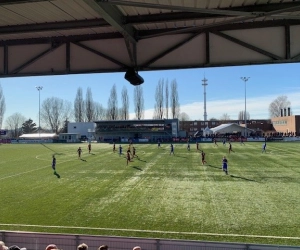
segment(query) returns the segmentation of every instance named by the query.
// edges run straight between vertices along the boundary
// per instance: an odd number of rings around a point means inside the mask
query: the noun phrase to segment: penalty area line
[[[281,236],[261,235],[254,235],[238,234],[234,234],[212,233],[190,232],[179,232],[171,231],[149,230],[127,229],[110,228],[106,228],[86,227],[64,226],[54,226],[38,225],[16,224],[0,224],[0,226],[8,226],[27,227],[48,228],[69,229],[93,230],[114,231],[134,232],[155,233],[173,234],[190,235],[196,235],[215,236],[236,237],[258,238],[280,239],[300,240],[300,237]]]

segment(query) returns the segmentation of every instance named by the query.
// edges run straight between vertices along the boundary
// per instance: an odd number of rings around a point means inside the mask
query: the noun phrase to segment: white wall
[[[68,133],[77,133],[81,135],[82,136],[84,135],[88,137],[89,138],[92,134],[93,136],[95,131],[96,125],[96,123],[92,122],[73,122],[75,123],[70,122],[69,124],[68,122]],[[93,132],[88,132],[91,131]]]

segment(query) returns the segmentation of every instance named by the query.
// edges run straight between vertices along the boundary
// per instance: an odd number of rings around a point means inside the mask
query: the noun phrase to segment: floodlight
[[[141,84],[144,83],[144,80],[138,73],[134,68],[128,68],[128,69],[125,74],[124,78],[128,81],[133,85],[136,86]]]

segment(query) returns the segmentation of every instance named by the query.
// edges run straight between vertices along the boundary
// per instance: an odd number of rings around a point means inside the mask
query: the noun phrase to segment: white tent
[[[24,134],[20,136],[19,137],[19,138],[26,139],[40,139],[38,138],[45,139],[53,139],[53,138],[58,136],[54,133],[36,133],[32,134]]]
[[[239,124],[234,123],[231,123],[227,124],[222,124],[214,128],[211,128],[213,134],[218,134],[235,133],[241,133],[241,135],[245,136],[245,132],[246,132],[248,136],[254,130],[249,129],[239,125]]]
[[[213,130],[209,129],[208,125],[203,131],[203,136],[205,136],[213,134]]]

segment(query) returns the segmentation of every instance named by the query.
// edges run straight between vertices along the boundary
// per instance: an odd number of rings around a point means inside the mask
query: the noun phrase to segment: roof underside
[[[43,75],[107,72],[122,72],[132,67],[139,71],[152,70],[186,68],[197,68],[223,66],[299,62],[300,56],[300,1],[292,0],[158,0],[51,0],[0,0],[0,77]]]

